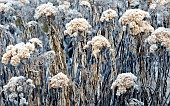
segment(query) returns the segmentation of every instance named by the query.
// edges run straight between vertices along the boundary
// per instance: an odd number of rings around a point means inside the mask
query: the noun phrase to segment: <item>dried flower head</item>
[[[5,97],[6,95],[8,99],[9,97],[9,100],[13,102],[17,97],[18,99],[18,95],[21,99],[22,98],[24,97],[24,94],[31,93],[32,91],[35,87],[36,86],[32,83],[34,82],[28,83],[27,84],[27,79],[25,77],[21,76],[17,77],[12,77],[7,84],[8,85],[5,85],[3,86],[3,90],[5,94]],[[22,103],[22,101],[19,102]]]
[[[45,17],[50,16],[56,16],[57,14],[56,15],[57,11],[57,10],[55,6],[53,6],[53,4],[49,2],[46,4],[42,4],[36,8],[34,18],[37,19],[43,16],[47,16]]]
[[[119,20],[119,24],[120,23],[125,26],[128,25],[130,27],[131,31],[132,34],[135,35],[136,35],[142,32],[152,32],[154,29],[148,22],[144,20],[146,17],[150,17],[149,13],[139,9],[130,9],[128,10],[127,10]]]
[[[61,88],[69,86],[68,85],[69,80],[67,76],[68,75],[66,75],[61,72],[51,78],[50,81],[50,87],[53,88]]]
[[[13,66],[15,66],[21,62],[19,61],[23,58],[30,58],[31,53],[35,50],[35,44],[41,47],[42,47],[42,43],[39,39],[35,38],[33,38],[28,41],[31,41],[26,43],[26,44],[22,42],[15,45],[16,46],[11,45],[7,46],[6,52],[3,56],[2,59],[2,63],[7,64],[8,62],[9,60],[10,62]]]
[[[116,80],[112,83],[111,89],[114,90],[115,90],[116,87],[118,87],[118,89],[116,95],[120,96],[122,94],[126,92],[127,90],[128,89],[133,87],[133,88],[137,89],[138,85],[136,84],[137,80],[137,78],[134,74],[130,73],[123,73],[118,75]]]
[[[42,41],[37,38],[33,38],[29,40],[29,42],[35,45],[39,45],[37,46],[42,47]]]
[[[101,17],[100,20],[102,23],[104,20],[107,21],[112,20],[116,17],[118,16],[115,10],[109,9],[103,12]]]
[[[92,54],[95,56],[98,54],[103,47],[107,47],[110,48],[111,46],[110,42],[103,36],[101,35],[100,35],[93,37],[92,40],[87,42],[87,45],[84,46],[83,49],[89,48],[90,45],[92,45],[92,52],[93,50]]]
[[[87,1],[81,1],[80,4],[80,6],[82,6],[86,7],[91,8],[91,6],[89,2]]]
[[[77,31],[88,31],[91,27],[91,26],[86,19],[82,18],[76,18],[70,21],[70,22],[66,24],[66,30],[64,32],[65,34],[69,34],[71,37],[75,35],[73,33]]]
[[[161,43],[162,46],[166,47],[169,52],[170,50],[169,51],[170,43],[170,28],[159,27],[159,28],[154,31],[151,35],[152,36],[150,36],[144,41],[147,42],[150,44],[151,44],[150,51],[151,49],[151,52],[155,51],[157,48],[156,43]]]

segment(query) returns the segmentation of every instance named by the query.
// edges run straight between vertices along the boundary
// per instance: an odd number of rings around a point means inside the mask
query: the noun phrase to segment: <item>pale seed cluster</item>
[[[116,80],[112,83],[111,89],[114,90],[115,90],[116,87],[118,87],[118,89],[116,95],[120,96],[122,94],[126,93],[127,89],[132,88],[133,88],[137,89],[138,85],[136,84],[137,80],[137,78],[134,74],[130,73],[123,73],[118,75]]]
[[[34,26],[36,26],[38,23],[35,21],[30,21],[26,24],[26,28],[27,26],[28,28]]]
[[[66,24],[66,30],[64,32],[65,35],[68,34],[72,37],[76,35],[74,33],[77,31],[89,31],[91,27],[91,26],[87,20],[83,18],[76,18],[70,21],[70,22]]]
[[[112,20],[118,16],[115,10],[109,9],[103,12],[101,17],[100,20],[102,23],[104,20],[108,22],[110,20]]]
[[[159,28],[154,31],[151,35],[152,36],[150,36],[146,39],[146,43],[147,42],[151,45],[150,50],[150,52],[154,53],[157,49],[158,48],[156,44],[159,43],[161,43],[162,46],[166,47],[169,52],[170,50],[170,28],[159,27]]]
[[[145,18],[150,17],[149,13],[139,9],[130,9],[128,10],[127,10],[119,20],[119,24],[120,23],[125,26],[128,25],[130,27],[131,33],[131,34],[136,35],[140,34],[142,32],[152,32],[154,29],[148,22],[144,20]]]
[[[2,63],[7,64],[10,60],[10,63],[14,66],[15,66],[21,62],[19,61],[23,58],[30,58],[31,53],[35,50],[35,44],[36,44],[38,44],[40,43],[40,41],[39,39],[36,41],[39,41],[38,43],[37,42],[35,43],[35,40],[34,39],[36,39],[38,38],[34,38],[33,37],[33,41],[31,38],[29,43],[28,41],[26,44],[22,42],[15,45],[16,46],[12,45],[7,46],[6,52],[3,56],[2,59]]]
[[[55,6],[53,6],[53,4],[49,2],[46,4],[42,4],[36,8],[34,18],[37,19],[43,16],[47,16],[45,17],[52,16],[56,16],[57,14],[57,10]]]
[[[69,80],[67,76],[68,75],[66,75],[61,72],[51,78],[50,81],[49,85],[50,83],[50,88],[61,88],[69,86],[68,85]]]
[[[28,101],[27,103],[26,98],[24,98],[24,94],[28,93],[27,92],[31,93],[35,87],[35,85],[34,85],[32,80],[30,79],[26,79],[25,77],[21,76],[17,77],[12,77],[7,84],[8,85],[4,85],[3,88],[3,90],[5,94],[9,100],[10,101],[18,104],[18,103],[19,102],[15,100],[19,97],[20,98],[20,102],[19,104],[22,105],[28,105]]]
[[[93,36],[92,40],[87,42],[87,46],[86,44],[83,48],[84,49],[91,47],[89,46],[92,45],[92,54],[95,56],[98,54],[103,47],[106,47],[110,48],[111,46],[110,42],[103,36],[101,35],[99,35],[94,37]],[[110,50],[112,50],[111,48]]]

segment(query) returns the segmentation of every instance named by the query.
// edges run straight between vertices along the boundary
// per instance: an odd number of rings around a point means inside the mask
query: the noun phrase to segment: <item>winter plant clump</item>
[[[8,85],[4,85],[3,88],[3,92],[5,95],[6,99],[9,99],[9,101],[14,103],[15,105],[19,104],[20,106],[23,105],[21,106],[25,105],[28,105],[27,96],[31,94],[32,93],[34,88],[35,88],[35,85],[34,85],[32,80],[30,79],[26,79],[25,77],[21,76],[17,77],[12,77],[7,84]],[[20,102],[18,103],[17,99],[20,98]]]
[[[2,61],[2,63],[7,64],[8,64],[9,60],[10,62],[13,66],[15,66],[21,62],[19,61],[23,58],[30,58],[31,53],[35,50],[35,45],[37,45],[41,47],[42,47],[42,43],[39,39],[35,38],[33,38],[29,40],[30,41],[26,43],[26,44],[22,42],[15,45],[16,46],[12,45],[7,46],[6,52],[7,53],[3,54]]]
[[[61,72],[59,73],[51,78],[50,77],[50,81],[49,85],[50,83],[50,88],[63,88],[68,86],[69,79],[68,79],[67,75],[66,75]]]
[[[162,44],[160,45],[166,47],[167,51],[169,51],[170,53],[170,28],[159,27],[159,28],[154,31],[151,35],[152,36],[150,36],[146,39],[146,43],[147,42],[151,45],[150,48],[151,53],[154,53],[158,48],[157,43],[158,43]]]
[[[148,12],[138,9],[128,9],[130,10],[126,10],[126,11],[123,15],[119,20],[119,23],[123,25],[125,27],[128,25],[131,31],[132,36],[133,35],[137,35],[141,33],[142,32],[151,32],[155,29],[145,20],[143,19],[147,18],[151,17],[150,16]]]
[[[103,12],[101,17],[100,20],[102,23],[104,20],[108,22],[110,20],[112,20],[118,16],[115,10],[109,9]]]
[[[74,34],[78,31],[81,31],[79,32],[84,31],[90,31],[91,27],[91,26],[87,20],[83,18],[76,18],[70,21],[70,22],[66,24],[66,30],[64,32],[65,35],[68,34],[72,37],[74,37],[78,34]]]
[[[0,106],[170,106],[170,69],[170,0],[0,0],[0,87]]]
[[[123,74],[119,74],[116,79],[112,84],[111,89],[114,90],[115,90],[116,87],[118,87],[118,89],[116,95],[121,96],[119,95],[123,94],[127,92],[127,89],[134,88],[134,89],[138,89],[137,80],[137,78],[134,74],[130,73],[121,73]]]

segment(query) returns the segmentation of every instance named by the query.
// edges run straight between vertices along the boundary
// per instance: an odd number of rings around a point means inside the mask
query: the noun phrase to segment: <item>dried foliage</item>
[[[170,4],[169,0],[77,0],[0,0],[0,105],[4,106],[88,106],[170,106],[170,34]]]

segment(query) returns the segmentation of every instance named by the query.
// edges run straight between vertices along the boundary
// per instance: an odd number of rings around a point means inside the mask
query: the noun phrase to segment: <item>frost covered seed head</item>
[[[138,85],[136,84],[137,80],[137,78],[134,74],[130,73],[123,73],[118,75],[116,80],[112,83],[111,89],[114,90],[117,86],[118,88],[116,95],[120,96],[122,94],[126,92],[127,90],[128,89],[133,87],[133,88],[137,89]]]
[[[88,31],[91,27],[91,26],[86,19],[82,18],[76,18],[70,21],[70,22],[66,24],[66,30],[64,32],[65,34],[69,34],[72,38],[73,35],[72,34],[77,31]]]
[[[142,32],[152,32],[154,29],[148,22],[144,20],[146,17],[150,17],[149,13],[139,9],[130,9],[128,10],[127,10],[119,20],[119,24],[120,23],[125,26],[128,25],[130,27],[131,31],[132,34],[135,35],[136,35]]]
[[[42,4],[36,8],[34,18],[37,19],[43,16],[47,16],[45,17],[50,16],[56,16],[57,14],[57,10],[55,6],[53,6],[53,4],[49,2],[46,4]]]
[[[102,48],[102,47],[106,47],[110,48],[111,47],[110,43],[104,36],[100,35],[97,36],[96,35],[93,39],[92,37],[92,40],[87,42],[87,45],[84,46],[83,49],[89,48],[90,45],[92,45],[92,50],[93,50],[92,54],[95,55],[98,53],[99,53]]]
[[[151,44],[150,51],[152,52],[156,50],[157,48],[156,43],[161,43],[162,46],[166,47],[169,52],[170,50],[169,51],[170,43],[170,28],[159,27],[159,28],[154,31],[151,35],[151,36],[148,37],[145,42],[149,42],[147,43]]]
[[[61,72],[51,78],[50,81],[50,87],[53,88],[62,88],[68,86],[69,79],[68,79],[67,75],[66,75]]]
[[[102,23],[104,20],[107,21],[111,20],[118,16],[115,10],[109,9],[103,12],[101,17],[100,20]]]

